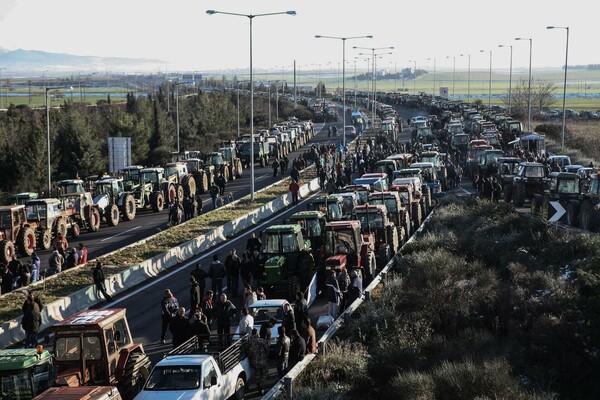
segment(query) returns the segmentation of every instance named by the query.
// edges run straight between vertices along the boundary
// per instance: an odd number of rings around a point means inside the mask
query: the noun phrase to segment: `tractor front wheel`
[[[141,390],[149,374],[150,366],[151,365],[150,360],[146,354],[136,352],[129,355],[124,368],[124,375],[118,383],[117,386],[120,392],[125,400],[132,400]]]

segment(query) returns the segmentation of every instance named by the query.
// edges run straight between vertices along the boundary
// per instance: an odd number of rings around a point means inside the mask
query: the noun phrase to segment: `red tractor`
[[[360,222],[356,220],[338,221],[330,222],[325,225],[325,266],[326,270],[360,269],[363,275],[367,280],[371,280],[376,273],[376,263],[374,235],[362,235]]]
[[[355,208],[356,218],[360,223],[362,234],[370,236],[369,241],[373,240],[376,255],[377,265],[379,269],[383,268],[388,262],[398,251],[400,247],[400,243],[397,230],[395,225],[388,217],[388,211],[384,205],[372,205],[366,204]]]
[[[11,206],[0,206],[0,263],[6,264],[12,260],[13,256],[17,253],[23,256],[30,256],[35,249],[36,245],[35,224],[32,226],[28,223],[26,210],[24,205],[15,205]]]

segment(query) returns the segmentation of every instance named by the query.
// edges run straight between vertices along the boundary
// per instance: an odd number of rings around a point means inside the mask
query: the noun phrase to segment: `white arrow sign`
[[[549,203],[556,211],[553,216],[549,218],[549,222],[556,222],[564,215],[566,211],[558,201],[550,201]]]

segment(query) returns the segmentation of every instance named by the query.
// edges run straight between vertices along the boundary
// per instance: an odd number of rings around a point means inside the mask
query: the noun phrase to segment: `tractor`
[[[36,237],[35,232],[37,224],[28,222],[26,209],[24,205],[14,205],[12,206],[0,206],[0,263],[7,264],[12,260],[13,256],[17,253],[23,256],[31,256],[35,249],[36,245]]]
[[[368,204],[375,205],[384,205],[386,208],[388,213],[388,217],[393,221],[398,231],[398,235],[400,243],[405,243],[411,235],[411,226],[410,215],[407,208],[403,206],[399,193],[394,191],[389,192],[376,192],[371,194],[368,200]]]
[[[225,162],[227,163],[231,180],[241,178],[241,176],[243,169],[241,158],[239,156],[235,143],[231,143],[219,148],[219,151],[222,155]]]
[[[126,222],[134,219],[136,214],[136,203],[132,192],[125,191],[122,178],[105,178],[97,181],[95,185],[96,190],[96,194],[94,198],[94,203],[97,204],[108,225],[113,226],[117,225],[122,218]]]
[[[397,178],[393,181],[391,190],[398,191],[403,206],[408,210],[412,224],[411,232],[416,231],[421,224],[427,211],[425,203],[422,198],[421,191],[422,184],[419,177],[404,177],[402,178]]]
[[[543,164],[534,162],[522,162],[517,173],[513,178],[512,191],[512,198],[513,202],[516,207],[522,207],[527,199],[532,199],[535,194],[543,194],[548,182],[547,177],[547,170]]]
[[[360,269],[363,277],[370,281],[376,274],[377,263],[375,253],[375,242],[373,234],[362,234],[360,221],[354,220],[348,221],[336,221],[325,224],[325,269],[329,270],[333,269],[337,271],[345,269]]]
[[[307,289],[310,283],[312,276],[315,272],[315,262],[312,253],[310,240],[304,239],[301,226],[297,224],[287,224],[270,226],[263,232],[266,236],[266,248],[262,256],[266,260],[264,266],[266,276],[262,282],[264,286],[275,287],[287,284],[287,292],[290,299],[294,298],[297,291],[299,290],[303,291]]]
[[[400,247],[398,232],[393,222],[388,219],[388,213],[385,205],[373,205],[365,204],[356,208],[356,219],[360,222],[362,235],[373,235],[373,241],[375,250],[377,265],[379,269],[383,268],[392,257],[396,254]]]
[[[164,166],[164,177],[166,181],[173,184],[176,190],[176,197],[181,203],[185,196],[196,196],[196,183],[193,175],[188,172],[187,164],[184,162],[172,162],[174,163],[169,163]],[[171,196],[171,192],[164,191],[166,196],[168,193],[167,200],[172,201],[175,199]]]
[[[598,173],[594,173],[589,175],[589,185],[585,194],[579,205],[579,225],[582,229],[593,232],[598,232],[600,228],[600,177]]]
[[[70,227],[71,223],[67,214],[61,208],[61,202],[59,199],[52,198],[48,199],[37,199],[27,201],[25,205],[27,210],[27,220],[30,225],[35,227],[35,232],[38,249],[46,250],[50,248],[54,237],[59,233],[64,237],[66,237]]]
[[[75,192],[63,194],[60,197],[62,215],[65,219],[68,232],[73,239],[79,236],[81,229],[85,229],[89,232],[95,232],[99,230],[101,221],[101,217],[100,208],[94,202],[90,192]]]
[[[510,203],[512,199],[512,186],[514,179],[514,177],[518,171],[521,159],[514,157],[497,157],[497,172],[494,176],[499,184],[502,186],[503,194],[503,199],[506,203]]]
[[[116,386],[125,400],[132,400],[141,389],[148,375],[150,367],[150,361],[143,348],[142,344],[134,343],[127,322],[125,309],[112,309],[94,310],[90,309],[78,312],[53,326],[54,342],[54,357],[55,377],[54,386],[68,386],[72,387],[96,385],[109,386]]]
[[[157,212],[162,210],[164,206],[164,197],[158,198],[153,195],[153,184],[148,179],[148,176],[146,181],[142,181],[142,171],[145,168],[141,166],[130,166],[120,171],[122,172],[123,178],[123,190],[132,194],[135,204],[136,210],[143,210],[150,207]],[[160,200],[160,204],[156,203]]]
[[[0,399],[17,399],[30,400],[47,389],[51,381],[52,367],[52,355],[48,350],[44,350],[41,345],[36,348],[10,349],[0,350]]]
[[[197,188],[197,192],[201,194],[205,194],[209,192],[210,187],[213,183],[215,179],[214,172],[214,166],[205,166],[203,160],[199,158],[191,158],[184,160],[187,166],[188,171],[191,173],[195,180]]]
[[[343,193],[356,193],[359,205],[363,205],[368,201],[368,197],[370,192],[370,187],[367,185],[347,185],[341,189]]]
[[[310,240],[313,257],[318,270],[320,270],[324,263],[323,254],[324,236],[326,220],[325,213],[318,211],[301,211],[295,213],[290,216],[289,223],[294,223],[300,225],[303,237],[306,239]]]
[[[580,206],[584,196],[581,192],[580,183],[580,178],[576,173],[560,172],[551,172],[548,177],[548,187],[543,194],[534,194],[531,204],[531,212],[535,215],[539,215],[546,220],[553,222],[567,222],[573,226],[577,226],[579,222],[579,216]]]
[[[341,220],[343,215],[343,199],[337,195],[334,194],[330,195],[325,195],[314,198],[309,201],[306,206],[306,211],[320,211],[324,213],[328,222],[337,220]]]

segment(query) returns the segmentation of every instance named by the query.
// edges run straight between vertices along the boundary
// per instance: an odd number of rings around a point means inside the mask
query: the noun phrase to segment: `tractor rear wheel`
[[[512,199],[512,185],[508,184],[503,187],[503,199],[506,203],[510,203]]]
[[[105,217],[106,221],[109,226],[114,226],[118,225],[119,221],[120,214],[117,205],[114,204],[108,205],[105,210]]]
[[[164,206],[164,197],[162,193],[160,192],[156,192],[152,194],[151,199],[151,204],[153,212],[159,212],[163,210]]]
[[[117,385],[119,391],[122,395],[124,400],[132,400],[141,390],[149,374],[150,366],[150,360],[146,354],[137,352],[129,355],[129,356],[124,368],[124,372],[123,376]]]
[[[183,186],[181,185],[177,185],[176,190],[177,201],[182,202],[184,199],[185,192]]]
[[[577,227],[579,224],[579,219],[578,210],[575,204],[571,203],[570,202],[567,208],[567,221],[570,226]]]
[[[55,229],[55,233],[57,236],[60,232],[61,236],[66,237],[67,233],[67,225],[65,220],[61,218],[56,223]]]
[[[95,232],[99,230],[100,226],[101,218],[100,213],[98,208],[94,207],[93,207],[90,212],[90,216],[88,222],[88,231],[91,232]]]
[[[524,205],[526,197],[526,189],[524,185],[522,184],[518,184],[514,189],[513,198],[515,207],[521,207]]]
[[[194,177],[190,174],[186,175],[182,178],[182,183],[185,194],[188,195],[195,196],[197,192],[196,182]]]
[[[7,264],[12,260],[15,253],[15,250],[14,245],[11,241],[7,240],[3,240],[1,241],[0,242],[0,262],[6,265]]]
[[[19,231],[16,243],[18,251],[21,255],[26,256],[30,256],[34,252],[36,243],[35,232],[31,227],[22,227]]]
[[[172,183],[168,185],[167,192],[167,201],[170,203],[174,201],[177,195],[177,191],[174,185]]]
[[[288,299],[294,299],[296,294],[299,289],[299,284],[297,276],[293,274],[289,276],[288,277]]]
[[[590,218],[593,207],[590,201],[585,201],[582,205],[579,214],[579,224],[581,228],[587,231],[590,231]]]
[[[50,229],[44,229],[39,233],[38,242],[38,247],[43,250],[47,250],[51,247],[52,239],[52,233]]]
[[[134,197],[130,194],[128,194],[125,198],[122,207],[121,212],[125,221],[130,221],[134,219],[136,214],[136,206]]]
[[[598,232],[600,229],[600,211],[597,207],[591,207],[588,212],[589,217],[588,230],[592,232]]]
[[[79,237],[80,235],[80,228],[78,224],[76,223],[71,227],[70,232],[71,238],[75,239]]]

